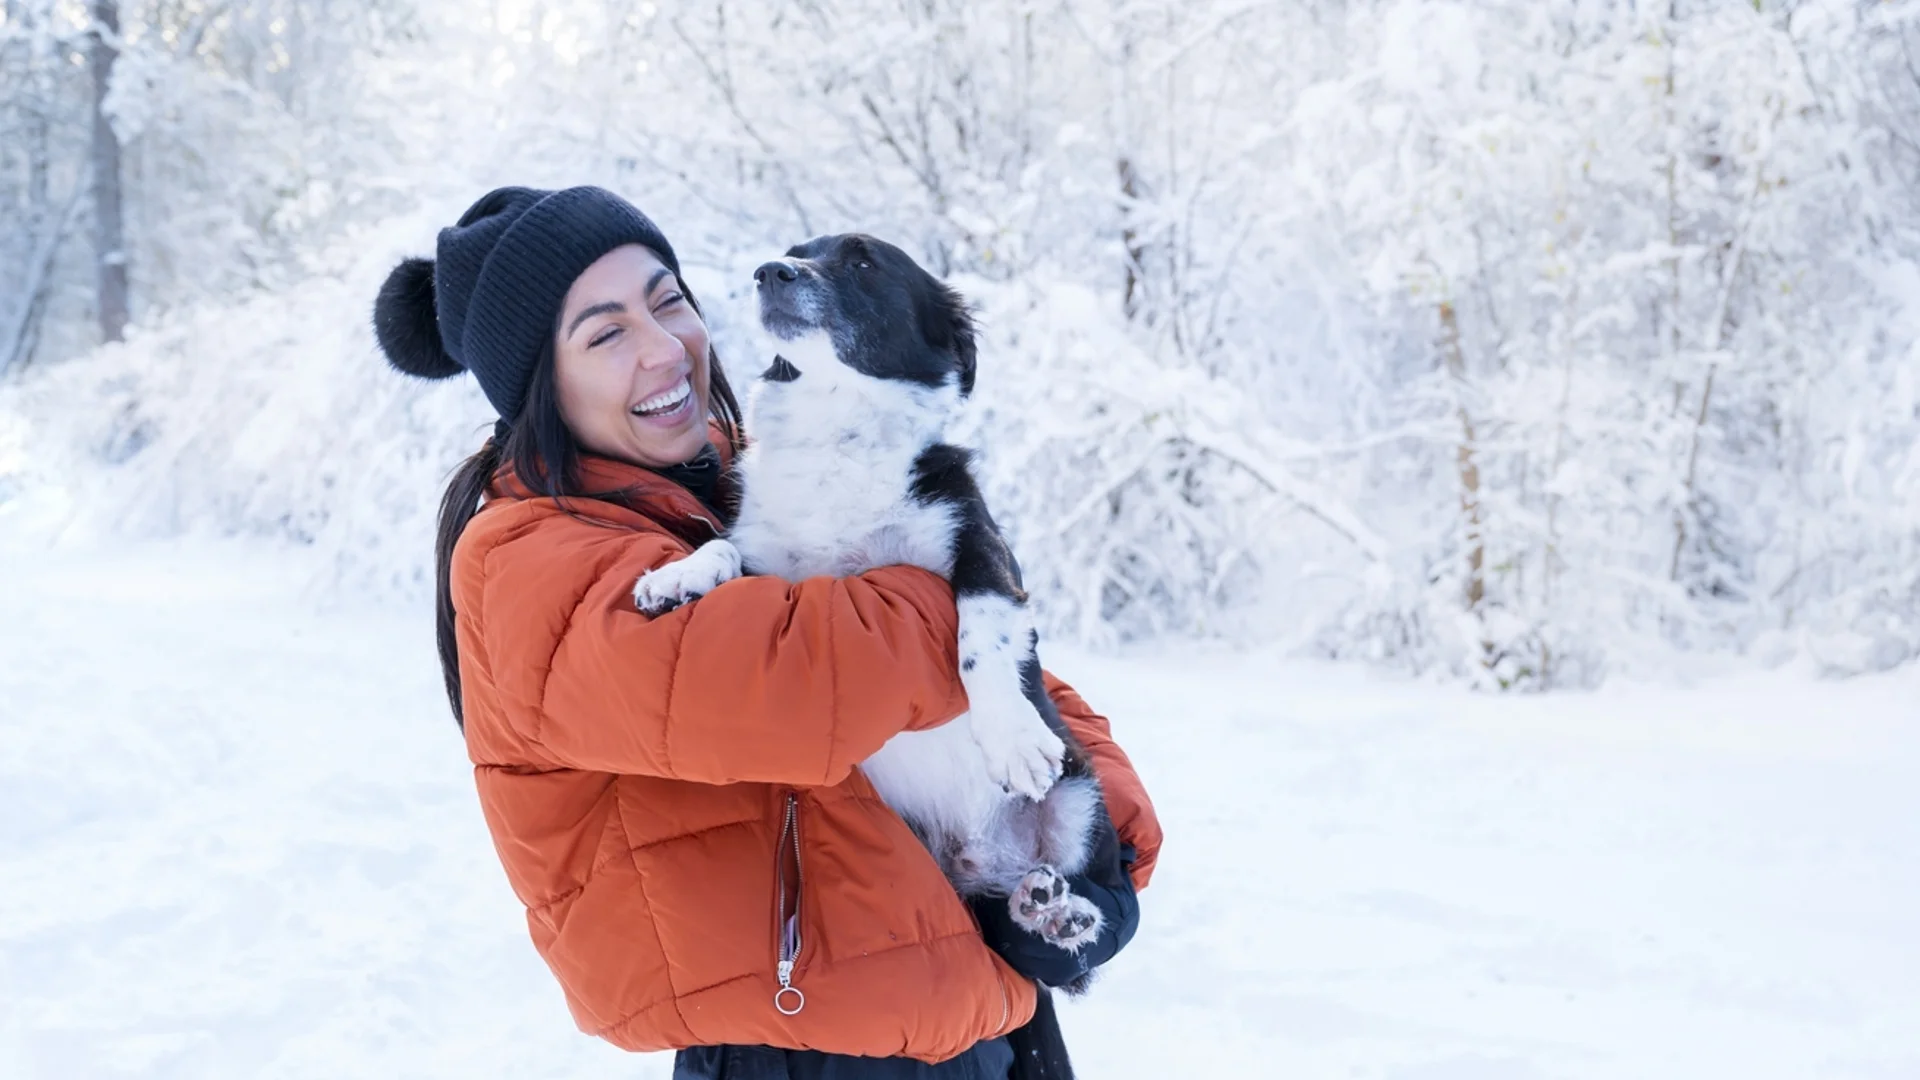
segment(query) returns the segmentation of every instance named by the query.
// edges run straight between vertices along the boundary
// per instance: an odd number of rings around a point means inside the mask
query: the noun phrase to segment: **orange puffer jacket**
[[[649,470],[589,458],[583,479],[591,490],[621,491],[619,505],[581,499],[564,510],[503,474],[457,544],[451,568],[467,740],[485,818],[537,949],[559,980],[579,1027],[632,1051],[732,1043],[940,1061],[1025,1023],[1034,1008],[1034,988],[985,946],[971,915],[919,842],[855,767],[897,732],[945,723],[966,707],[956,668],[957,615],[948,583],[919,568],[889,567],[845,579],[742,578],[651,621],[637,612],[629,594],[640,573],[682,556],[714,532],[709,512],[687,490]],[[1093,758],[1121,837],[1136,848],[1135,882],[1145,885],[1160,845],[1160,828],[1140,782],[1101,717],[1049,676],[1052,697]],[[802,936],[792,982],[806,997],[796,1016],[775,1009],[778,909],[797,902]]]

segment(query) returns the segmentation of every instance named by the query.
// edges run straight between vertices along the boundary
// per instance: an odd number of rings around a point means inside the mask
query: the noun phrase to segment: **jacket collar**
[[[641,515],[692,544],[722,535],[725,527],[691,491],[651,469],[615,459],[583,454],[577,466],[583,498],[567,500],[568,509],[591,517],[593,501],[609,502]],[[505,500],[516,501],[543,497],[517,477],[511,463],[505,463],[495,472],[486,501]],[[730,468],[732,455],[728,441],[717,424],[709,424],[709,438],[721,457],[723,471]],[[721,498],[725,501],[731,473],[723,472]]]

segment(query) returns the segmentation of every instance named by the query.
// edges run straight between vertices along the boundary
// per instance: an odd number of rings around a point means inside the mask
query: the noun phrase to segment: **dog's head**
[[[963,397],[973,390],[976,362],[974,323],[963,299],[895,246],[860,233],[818,237],[789,249],[784,258],[763,264],[755,273],[762,325],[776,338],[789,343],[825,338],[838,362],[865,376],[937,387],[954,383]],[[772,381],[793,381],[806,373],[792,362],[814,363],[824,349],[786,349],[762,377]]]

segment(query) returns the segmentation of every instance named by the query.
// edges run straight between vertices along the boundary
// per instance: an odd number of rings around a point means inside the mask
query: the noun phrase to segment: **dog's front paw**
[[[1016,924],[1069,952],[1076,952],[1097,938],[1105,920],[1097,905],[1071,892],[1068,881],[1051,867],[1042,865],[1029,872],[1009,897],[1010,914]]]
[[[989,777],[1007,791],[1038,802],[1061,776],[1066,746],[1050,729],[1023,695],[995,705],[991,702],[969,711],[970,730],[985,759]]]
[[[705,543],[688,556],[647,572],[638,579],[633,592],[634,601],[640,611],[651,616],[657,616],[704,595],[725,582],[740,576],[742,563],[738,550],[723,538]]]

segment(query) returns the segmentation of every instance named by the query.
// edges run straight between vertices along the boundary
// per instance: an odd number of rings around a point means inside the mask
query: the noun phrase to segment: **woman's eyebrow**
[[[624,313],[627,309],[624,305],[616,301],[604,301],[589,306],[575,315],[567,329],[566,335],[569,339],[584,321],[596,315],[610,313]]]
[[[623,313],[628,309],[618,301],[604,301],[589,306],[575,315],[567,328],[566,335],[569,339],[584,321],[596,315],[611,313]],[[672,276],[673,272],[666,268],[659,268],[650,275],[643,292],[649,296],[662,279]]]

